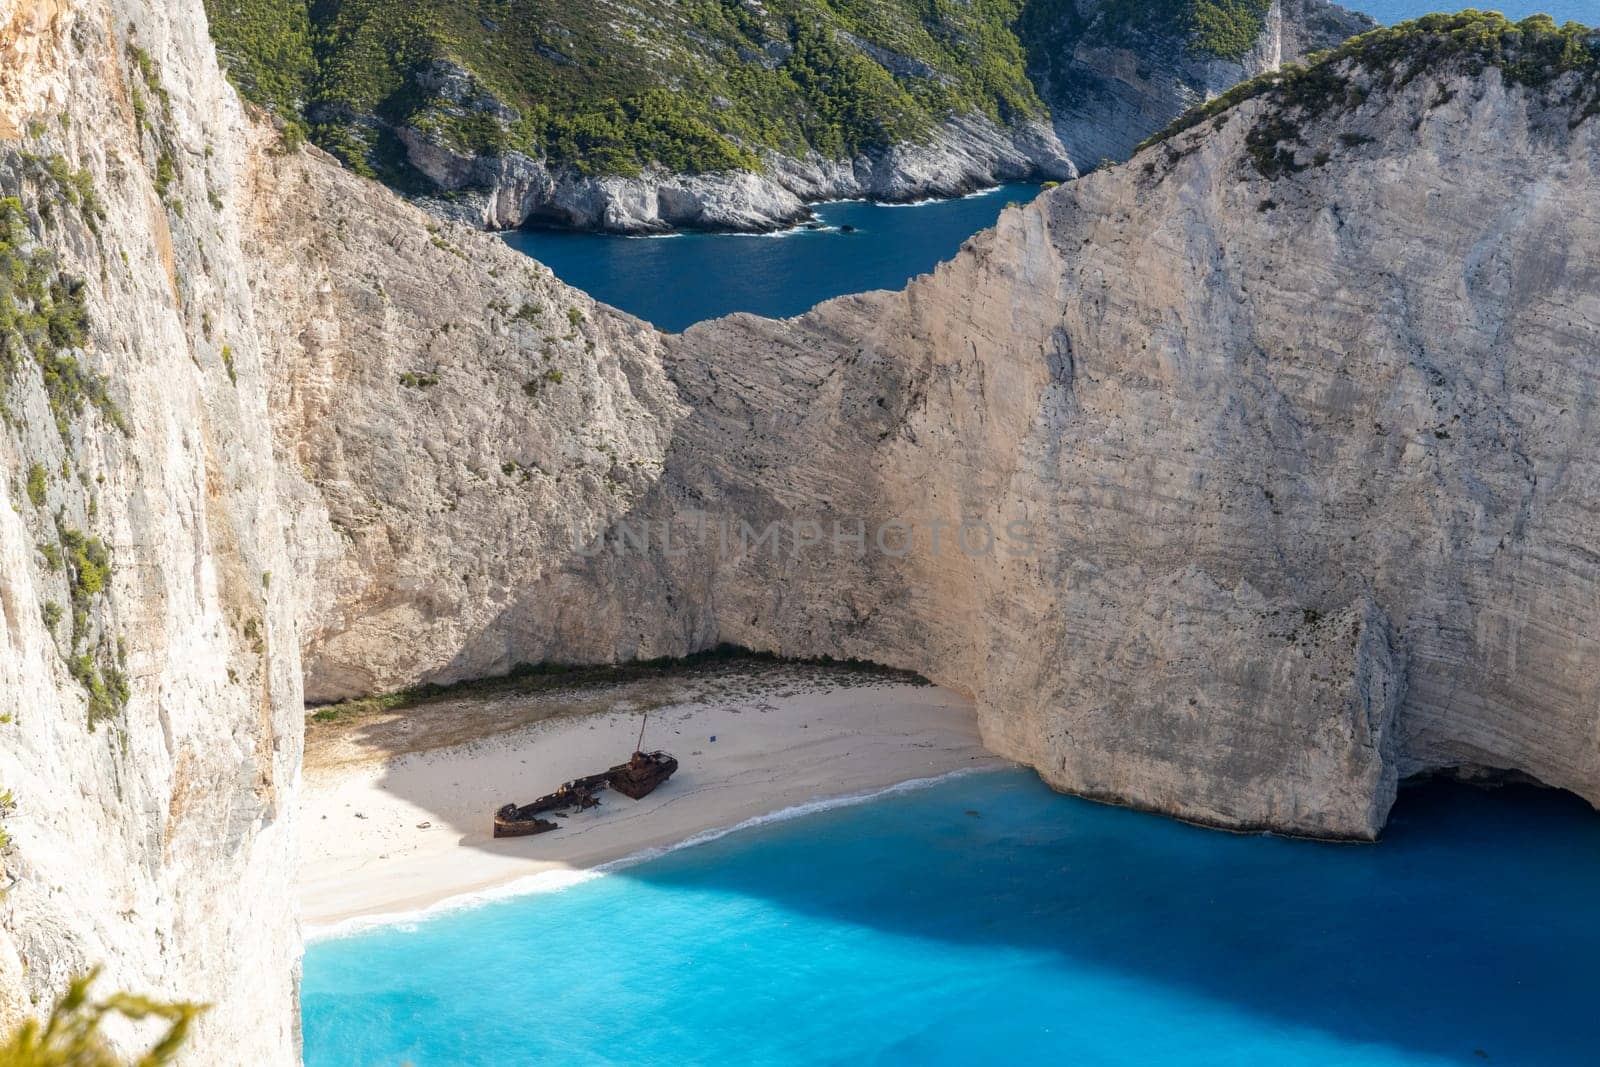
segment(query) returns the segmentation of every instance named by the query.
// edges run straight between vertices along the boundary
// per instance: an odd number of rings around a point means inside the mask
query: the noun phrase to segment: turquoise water
[[[1012,184],[966,198],[913,205],[838,202],[815,205],[814,211],[827,230],[796,229],[769,235],[682,233],[658,237],[635,237],[534,229],[505,235],[509,244],[549,266],[561,280],[603,301],[673,332],[699,321],[742,310],[776,318],[800,314],[823,300],[848,293],[901,286],[954,254],[969,236],[992,225],[1007,202],[1032,200],[1040,188],[1033,184]]]
[[[1343,6],[1367,13],[1382,23],[1390,25],[1436,12],[1451,12],[1470,7],[1488,11],[1498,11],[1510,18],[1519,20],[1534,14],[1550,14],[1557,22],[1576,21],[1590,25],[1600,24],[1600,0],[1482,0],[1476,3],[1443,3],[1427,0],[1344,0]]]
[[[1214,832],[1053,794],[1025,771],[981,774],[731,835],[557,892],[502,901],[419,924],[310,945],[303,973],[307,1065],[742,1064],[1406,1065],[1594,1063],[1600,1036],[1600,816],[1567,795],[1518,789],[1492,793],[1445,785],[1404,792],[1386,840],[1376,846],[1337,846]]]

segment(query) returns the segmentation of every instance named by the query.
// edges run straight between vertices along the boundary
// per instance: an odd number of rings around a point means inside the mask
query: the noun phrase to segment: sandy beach
[[[735,666],[684,679],[452,700],[418,710],[372,716],[353,723],[309,724],[301,811],[302,847],[298,896],[308,937],[401,917],[471,894],[521,889],[808,802],[869,792],[911,780],[1005,765],[982,749],[969,701],[941,688],[826,668],[784,666],[757,670]],[[490,831],[491,812],[506,801],[526,802],[569,779],[622,761],[632,751],[644,709],[650,709],[644,747],[666,749],[680,758],[681,770],[654,794],[638,802],[608,791],[599,809],[566,818],[559,830],[533,837],[495,841]]]

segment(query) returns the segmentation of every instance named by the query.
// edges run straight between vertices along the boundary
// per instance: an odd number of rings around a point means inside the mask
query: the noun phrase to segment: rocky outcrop
[[[1405,656],[1384,612],[1365,594],[1331,616],[1301,606],[1291,598],[1270,599],[1245,579],[1227,589],[1199,565],[1154,577],[1142,596],[1108,595],[1090,615],[1077,643],[1093,664],[1073,668],[1048,713],[1036,716],[991,715],[990,743],[1038,766],[1048,780],[1081,795],[1117,803],[1136,802],[1205,825],[1339,838],[1376,837],[1395,798],[1399,778],[1396,716],[1406,691]]]
[[[397,131],[411,164],[448,195],[420,198],[435,213],[485,228],[508,229],[531,223],[623,233],[645,233],[677,228],[752,231],[775,230],[810,217],[809,203],[841,199],[868,199],[891,202],[958,196],[1002,182],[1044,177],[1063,180],[1076,174],[1048,124],[1027,121],[1003,128],[983,114],[954,117],[924,141],[901,143],[838,161],[811,151],[801,158],[765,151],[762,170],[679,175],[656,167],[638,176],[586,175],[569,166],[553,166],[519,153],[488,157],[452,153],[410,128]]]
[[[1381,827],[1393,776],[1461,766],[1513,769],[1600,802],[1591,564],[1582,537],[1597,472],[1586,465],[1588,359],[1597,318],[1593,244],[1600,131],[1579,102],[1504,82],[1493,69],[1479,77],[1443,71],[1376,99],[1382,72],[1352,73],[1359,106],[1299,118],[1295,162],[1269,181],[1258,164],[1278,105],[1256,99],[1115,171],[1074,182],[1016,213],[905,295],[836,302],[790,324],[738,320],[692,329],[671,353],[678,380],[704,381],[684,442],[734,393],[762,411],[808,413],[787,435],[752,413],[745,431],[729,419],[685,449],[683,483],[663,496],[720,499],[736,484],[792,511],[1004,523],[1023,517],[1043,532],[1035,556],[914,553],[845,567],[720,563],[711,593],[721,637],[762,647],[880,656],[975,693],[991,746],[1034,765],[1055,785],[1222,825],[1369,838]],[[1248,605],[1311,623],[1356,610],[1355,650],[1293,678],[1281,633],[1252,618]],[[1268,706],[1285,732],[1262,749],[1258,713]],[[707,352],[741,352],[738,389]],[[732,454],[706,490],[707,461],[689,455]],[[1265,697],[1244,681],[1267,677]]]
[[[1348,38],[1377,27],[1375,20],[1325,0],[1273,0],[1256,43],[1240,55],[1221,57],[1195,49],[1186,39],[1162,26],[1126,22],[1127,5],[1111,0],[1081,0],[1061,6],[1052,19],[1041,19],[1030,44],[1030,73],[1051,111],[1053,124],[1064,150],[1080,171],[1129,158],[1135,147],[1186,111],[1246,80],[1336,46]]]
[[[1320,86],[1337,107],[1254,98],[1111,169],[1068,184],[1017,210],[906,292],[842,298],[789,322],[734,315],[660,342],[677,413],[658,421],[660,459],[596,548],[606,514],[580,516],[582,549],[532,530],[538,506],[508,494],[464,523],[391,492],[372,538],[395,543],[512,528],[517,535],[489,559],[494,607],[459,605],[403,629],[353,620],[336,655],[309,645],[308,677],[336,680],[399,647],[447,651],[367,678],[377,689],[546,658],[592,659],[680,653],[725,640],[787,654],[860,656],[916,670],[976,697],[987,742],[1065,789],[1221,826],[1365,839],[1379,833],[1399,777],[1448,769],[1509,769],[1600,802],[1593,559],[1582,545],[1600,470],[1590,463],[1589,358],[1597,332],[1600,128],[1562,88],[1524,87],[1466,63],[1384,86],[1384,71],[1352,68]],[[464,576],[419,558],[400,581],[369,573],[366,594],[397,605],[447,594]],[[497,405],[464,370],[460,418]],[[424,460],[423,482],[442,476],[444,453]],[[510,460],[520,441],[491,438]],[[412,425],[397,404],[383,422]],[[470,344],[451,357],[477,367]]]
[[[654,167],[638,175],[594,174],[512,150],[487,155],[454,147],[439,130],[402,125],[393,130],[410,166],[438,191],[418,197],[428,208],[445,217],[492,229],[513,229],[529,223],[629,233],[685,228],[759,231],[780,228],[809,217],[809,202],[866,198],[892,203],[958,195],[1009,180],[1067,179],[1109,160],[1124,160],[1138,144],[1182,113],[1244,80],[1337,44],[1377,23],[1324,0],[1273,0],[1254,45],[1235,56],[1219,57],[1196,48],[1191,24],[1183,18],[1130,21],[1126,4],[1080,0],[1024,13],[1018,33],[1029,58],[1029,74],[1049,110],[1049,120],[1018,113],[1002,124],[980,111],[956,115],[919,137],[841,158],[763,150],[760,169],[687,174]],[[465,69],[436,60],[413,75],[419,91],[455,112],[515,124],[516,112],[484,90]],[[843,32],[838,37],[902,80],[943,77],[926,64]]]
[[[214,63],[198,1],[166,5],[100,0],[0,0],[0,411],[0,792],[8,792],[0,870],[0,1030],[48,1006],[70,978],[103,965],[99,994],[117,989],[210,1005],[193,1030],[194,1063],[290,1064],[296,1060],[298,932],[289,909],[302,708],[298,640],[283,540],[262,358],[240,241],[234,186],[244,168],[242,109]]]

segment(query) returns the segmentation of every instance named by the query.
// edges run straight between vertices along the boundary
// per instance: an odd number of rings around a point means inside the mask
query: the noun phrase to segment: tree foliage
[[[0,1047],[0,1067],[159,1067],[172,1062],[187,1036],[192,1022],[204,1008],[193,1004],[157,1002],[148,998],[119,993],[98,1001],[89,994],[97,972],[73,981],[47,1019],[25,1021]],[[102,1032],[106,1022],[117,1017],[139,1023],[148,1021],[164,1024],[165,1029],[143,1053],[130,1060],[112,1052]]]
[[[1016,26],[1024,0],[774,0],[758,5],[735,0],[637,0],[626,19],[591,0],[206,0],[214,35],[240,91],[260,105],[307,126],[315,140],[357,170],[379,174],[405,189],[405,153],[395,131],[416,130],[437,144],[474,155],[521,151],[592,173],[632,173],[651,164],[688,172],[754,168],[765,148],[840,158],[924,134],[953,114],[981,111],[999,120],[1044,113],[1027,75]]]
[[[220,57],[243,95],[303,130],[301,114],[309,99],[316,70],[308,6],[304,0],[205,0],[206,11]]]

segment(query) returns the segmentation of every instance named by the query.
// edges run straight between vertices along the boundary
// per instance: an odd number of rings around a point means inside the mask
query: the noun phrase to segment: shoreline
[[[721,237],[779,238],[808,233],[833,232],[838,227],[814,224],[818,221],[815,209],[836,205],[867,204],[884,208],[913,208],[989,197],[1011,186],[1035,186],[1037,195],[1050,183],[1061,184],[1063,179],[1030,177],[1005,180],[977,188],[969,192],[946,196],[928,196],[905,200],[884,200],[866,196],[804,201],[808,214],[788,223],[761,228],[674,226],[654,231],[641,232],[529,223],[506,229],[494,229],[484,231],[501,235],[518,233],[551,234],[592,237],[597,236],[629,240],[660,240],[688,236]]]
[[[415,910],[355,915],[329,923],[303,925],[302,940],[307,944],[344,938],[387,927],[428,921],[459,910],[466,910],[502,900],[557,891],[685,849],[697,847],[743,831],[837,809],[866,804],[885,797],[932,787],[955,779],[1013,769],[1017,766],[1001,759],[984,765],[956,769],[930,777],[909,779],[863,792],[817,798],[794,806],[747,818],[733,824],[709,828],[675,843],[648,847],[593,867],[544,870],[482,890],[470,891],[448,896]]]
[[[337,727],[337,738],[318,742],[323,759],[307,762],[300,808],[303,848],[295,890],[307,942],[415,921],[497,899],[546,891],[751,827],[931,783],[955,774],[1012,766],[983,749],[969,700],[936,687],[794,667],[763,674],[740,667],[698,678],[667,694],[630,684],[567,694],[522,694],[456,701],[435,712],[403,713]],[[525,838],[494,839],[490,813],[505,801],[525,802],[566,780],[620,761],[635,742],[642,709],[651,711],[644,747],[673,750],[682,764],[675,777],[640,802],[604,791],[601,808],[571,816],[557,831]],[[405,748],[429,728],[428,715],[450,720],[449,746]],[[461,740],[461,721],[487,723],[483,735]]]

